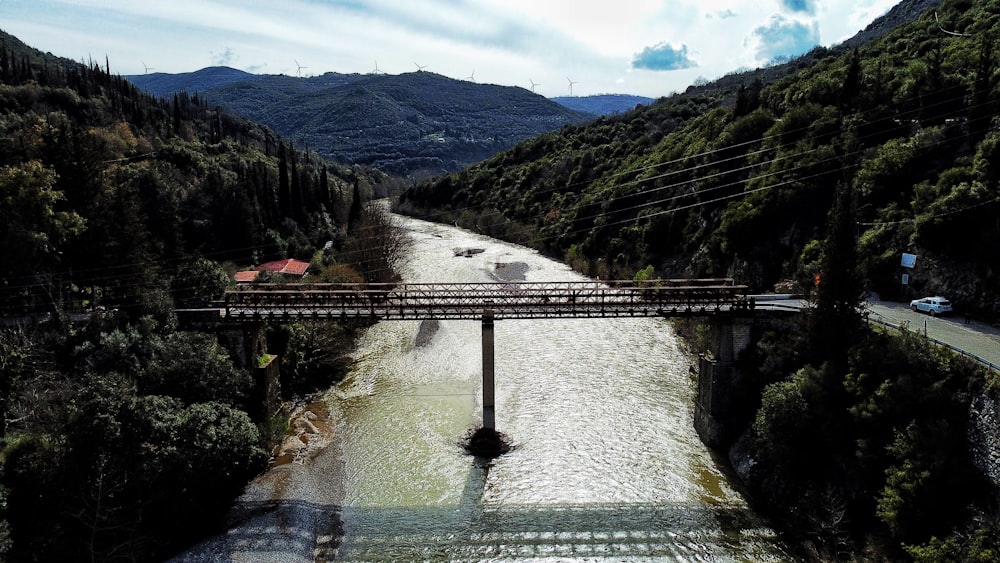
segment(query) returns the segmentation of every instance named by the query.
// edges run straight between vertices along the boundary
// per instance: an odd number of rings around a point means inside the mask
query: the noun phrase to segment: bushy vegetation
[[[0,352],[5,358],[0,375],[5,380],[3,437],[0,458],[3,485],[8,492],[3,514],[9,526],[9,560],[105,560],[154,558],[213,529],[247,480],[262,469],[268,456],[259,429],[246,412],[251,382],[247,372],[234,367],[228,353],[210,335],[163,332],[151,318],[121,328],[111,319],[95,319],[84,330],[65,332],[10,329],[0,332]]]
[[[215,334],[178,330],[177,308],[200,307],[223,296],[234,270],[292,256],[310,262],[316,275],[361,282],[394,280],[401,240],[380,207],[366,202],[376,193],[392,189],[393,180],[372,170],[331,165],[307,151],[298,150],[270,130],[207,105],[202,97],[182,95],[156,100],[96,63],[81,64],[43,54],[0,32],[0,414],[0,559],[14,561],[157,560],[217,529],[228,508],[249,479],[264,468],[278,424],[262,415],[250,373],[256,366],[237,363]],[[286,393],[307,393],[343,372],[343,355],[352,338],[351,328],[290,326],[272,332],[274,349],[287,358]]]
[[[931,345],[921,335],[874,332],[850,346],[845,366],[833,361],[803,363],[809,344],[791,332],[768,333],[747,361],[751,379],[763,385],[759,407],[749,422],[748,443],[740,444],[740,455],[753,460],[754,470],[744,477],[760,502],[805,549],[825,561],[866,553],[890,560],[906,560],[906,554],[958,552],[983,554],[1000,549],[996,535],[982,535],[1000,522],[996,494],[972,460],[967,443],[967,423],[972,396],[981,392],[991,376],[970,362]],[[976,557],[945,557],[938,560],[965,561]]]
[[[999,496],[972,458],[968,425],[972,400],[997,382],[995,374],[906,330],[892,334],[864,327],[864,311],[859,284],[854,282],[856,238],[850,190],[840,189],[830,216],[813,304],[803,319],[765,334],[741,361],[749,397],[759,396],[759,402],[747,401],[741,418],[742,436],[729,452],[755,497],[793,537],[804,553],[818,560],[871,559],[894,560],[907,559],[954,561],[989,560],[1000,546],[1000,539],[987,533],[1000,523]]]
[[[766,70],[739,75],[744,81],[711,88],[705,87],[620,115],[542,135],[457,174],[417,185],[400,196],[399,210],[449,221],[536,247],[591,275],[627,279],[650,263],[662,277],[731,276],[759,291],[790,280],[806,292],[816,271],[809,254],[825,236],[825,221],[838,185],[852,186],[857,194],[863,280],[870,289],[898,296],[901,252],[920,257],[910,279],[914,293],[944,293],[964,309],[990,315],[1000,293],[996,275],[997,255],[988,250],[1000,236],[995,217],[998,203],[996,115],[1000,96],[997,72],[998,7],[991,1],[946,0],[937,8],[857,49],[819,49],[781,67],[797,71],[780,75]]]

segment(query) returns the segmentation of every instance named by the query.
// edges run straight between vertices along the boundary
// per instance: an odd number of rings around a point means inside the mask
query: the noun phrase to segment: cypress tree
[[[174,132],[179,134],[181,126],[180,104],[178,95],[175,93],[173,97],[173,124]]]
[[[811,316],[812,328],[811,340],[816,366],[827,360],[845,368],[847,355],[855,337],[863,327],[862,311],[863,305],[863,285],[858,274],[857,241],[854,194],[849,185],[842,184],[838,186],[833,207],[830,212],[827,235],[815,297],[815,307]]]
[[[862,72],[858,52],[855,48],[852,52],[849,58],[846,75],[843,82],[841,101],[842,110],[853,105],[861,89],[861,76]]]
[[[10,82],[10,67],[9,54],[5,42],[0,43],[0,80],[6,83]]]
[[[293,148],[291,151],[290,190],[291,198],[290,202],[291,206],[291,215],[295,221],[301,225],[306,214],[302,189],[297,163],[297,153]]]
[[[993,70],[995,66],[994,45],[994,38],[985,36],[980,39],[978,54],[978,63],[972,88],[972,95],[967,109],[968,115],[968,130],[973,142],[979,142],[985,135],[989,128],[990,121],[994,113],[993,109],[994,104],[991,98],[996,82],[993,76]]]
[[[361,199],[360,184],[357,180],[355,180],[351,205],[348,217],[348,230],[352,231],[359,226],[362,215],[363,208]]]
[[[279,177],[278,200],[278,207],[281,217],[290,217],[291,215],[287,156],[286,148],[283,141],[279,143],[278,152],[279,162],[278,173]]]
[[[320,174],[320,184],[319,188],[320,192],[319,199],[320,203],[324,205],[327,209],[327,211],[332,213],[331,205],[332,199],[329,188],[328,173],[326,164],[322,164]]]

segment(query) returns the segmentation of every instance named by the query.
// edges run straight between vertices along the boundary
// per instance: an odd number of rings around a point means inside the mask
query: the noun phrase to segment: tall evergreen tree
[[[290,216],[301,225],[305,218],[306,213],[303,198],[302,188],[297,161],[297,152],[292,148],[290,158],[290,191],[291,197],[290,202],[291,208],[291,212]]]
[[[179,99],[177,94],[175,92],[173,99],[173,124],[175,133],[179,133],[181,124],[180,104]]]
[[[841,101],[841,109],[847,109],[852,108],[861,89],[861,72],[860,57],[856,49],[850,54],[847,66],[847,71],[843,83]]]
[[[356,180],[354,184],[351,206],[348,217],[348,230],[351,231],[355,230],[360,224],[363,214],[362,196],[360,190],[360,183]]]
[[[982,36],[978,51],[978,62],[972,88],[971,98],[968,107],[968,129],[974,143],[982,140],[989,128],[990,121],[995,114],[995,99],[993,93],[997,82],[994,76],[996,58],[994,52],[995,41],[992,36]]]
[[[839,366],[845,366],[848,351],[854,337],[862,329],[863,285],[858,271],[857,244],[857,225],[855,219],[854,191],[847,183],[838,185],[834,203],[829,216],[828,229],[815,295],[815,306],[811,316],[812,329],[811,339],[814,359],[817,364],[827,361]]]
[[[324,205],[329,213],[333,214],[331,192],[330,194],[327,166],[321,163],[320,170],[319,202]]]
[[[291,217],[291,205],[288,173],[287,152],[284,142],[279,142],[278,155],[279,160],[278,165],[279,184],[278,193],[278,205],[279,211],[282,217]]]

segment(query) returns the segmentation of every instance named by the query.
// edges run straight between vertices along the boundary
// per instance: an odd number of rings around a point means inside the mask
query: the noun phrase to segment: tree
[[[390,215],[381,205],[371,202],[362,208],[360,215],[352,225],[352,234],[340,255],[343,261],[348,263],[370,283],[399,281],[399,267],[408,247],[408,240],[401,228],[394,224]]]
[[[816,280],[814,309],[811,314],[811,338],[814,361],[817,365],[829,360],[840,368],[844,367],[850,346],[863,327],[862,311],[864,302],[863,285],[857,270],[857,230],[853,189],[842,183],[838,188],[834,204],[829,216],[826,241],[824,247],[819,276]]]
[[[360,183],[356,180],[354,184],[350,209],[348,217],[348,231],[353,232],[359,225],[361,221],[364,208],[360,187]]]
[[[994,51],[995,40],[991,34],[982,34],[979,39],[978,62],[972,86],[971,98],[968,107],[968,130],[973,142],[981,141],[989,130],[990,121],[996,113],[994,109],[996,102],[993,93],[995,89],[996,81],[994,70],[996,66]]]
[[[862,76],[859,53],[855,48],[848,57],[846,73],[844,78],[841,101],[841,107],[844,109],[852,108],[861,88]]]
[[[142,394],[171,396],[182,400],[187,404],[212,401],[218,401],[236,405],[243,405],[249,394],[251,383],[248,372],[235,368],[228,353],[213,336],[194,332],[176,332],[156,341],[155,348],[139,379],[139,387]]]
[[[278,206],[281,219],[282,218],[292,217],[292,203],[289,180],[287,156],[287,150],[284,142],[279,143],[278,159],[278,174],[279,178],[278,199]]]
[[[320,166],[321,171],[320,175],[319,196],[319,203],[325,206],[328,213],[335,216],[335,211],[333,208],[333,202],[332,195],[330,191],[328,173],[328,167],[324,164]]]
[[[734,118],[742,117],[751,113],[755,110],[760,107],[760,94],[763,88],[763,84],[758,76],[748,88],[745,83],[741,83],[737,93],[733,114]]]
[[[215,300],[221,299],[230,283],[229,275],[215,262],[202,257],[198,257],[183,264],[179,270],[178,275],[173,278],[171,284],[171,292],[177,304],[183,306],[201,306]]]
[[[50,300],[54,290],[46,276],[61,262],[61,253],[64,243],[83,232],[85,223],[82,217],[74,211],[63,209],[61,205],[65,198],[64,193],[54,187],[56,180],[56,174],[40,161],[32,160],[19,165],[0,167],[0,249],[0,266],[6,278],[0,290],[5,291],[3,307],[14,305],[10,300],[19,294],[33,300],[40,285],[49,291]],[[6,309],[7,315],[18,310]]]

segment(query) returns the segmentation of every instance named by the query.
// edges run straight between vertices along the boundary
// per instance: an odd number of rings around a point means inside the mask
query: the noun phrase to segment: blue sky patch
[[[661,42],[651,47],[647,47],[641,52],[634,55],[631,64],[632,68],[659,71],[670,71],[698,67],[697,63],[688,56],[688,47],[683,44],[676,49],[666,42]]]
[[[752,35],[759,40],[755,54],[757,61],[787,60],[787,58],[804,54],[819,44],[820,37],[819,26],[815,21],[811,24],[787,19],[781,16],[773,16],[769,24],[755,29]]]
[[[780,0],[781,5],[787,10],[793,13],[804,14],[815,14],[816,9],[815,0]]]

